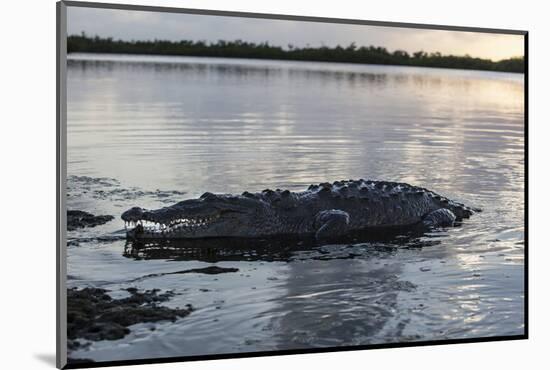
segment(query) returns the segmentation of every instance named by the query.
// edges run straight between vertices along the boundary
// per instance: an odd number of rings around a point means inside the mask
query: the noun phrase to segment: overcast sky
[[[230,41],[239,39],[251,42],[262,42],[267,41],[271,44],[285,47],[289,44],[296,46],[334,46],[338,45],[346,46],[353,42],[360,46],[382,46],[392,51],[399,49],[410,53],[421,50],[428,52],[439,52],[443,54],[466,55],[498,60],[515,56],[523,56],[523,36],[434,30],[419,30],[402,28],[308,22],[181,14],[120,10],[68,7],[68,35],[79,34],[84,31],[88,35],[127,40],[149,40],[156,39],[179,40]]]

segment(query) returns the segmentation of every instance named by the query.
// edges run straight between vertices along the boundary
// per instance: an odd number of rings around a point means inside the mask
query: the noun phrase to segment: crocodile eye
[[[208,192],[206,192],[200,196],[200,199],[204,199],[206,200],[211,199],[215,199],[216,197],[216,195],[212,193]]]

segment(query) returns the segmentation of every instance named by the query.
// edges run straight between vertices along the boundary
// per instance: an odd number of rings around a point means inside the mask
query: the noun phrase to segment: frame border
[[[66,204],[67,144],[67,119],[66,115],[67,109],[66,67],[67,49],[67,7],[65,3],[59,1],[56,5],[56,15],[57,19],[56,26],[56,139],[56,199],[57,203],[56,214],[56,240],[57,244],[56,253],[56,367],[63,368],[67,362],[67,304],[66,281],[67,270],[66,247]]]
[[[57,50],[56,55],[56,173],[57,177],[56,190],[57,207],[56,212],[57,243],[56,254],[56,367],[60,369],[70,369],[181,362],[224,359],[322,353],[374,349],[417,347],[424,346],[491,342],[528,339],[529,325],[529,308],[528,281],[529,277],[528,258],[528,119],[529,104],[528,93],[529,80],[528,31],[521,30],[413,23],[303,16],[293,15],[227,11],[171,7],[61,0],[56,3]],[[375,26],[384,27],[503,34],[524,36],[524,256],[524,334],[517,335],[456,339],[393,343],[287,350],[281,350],[157,358],[77,363],[67,364],[66,252],[66,210],[67,140],[67,73],[66,69],[67,55],[66,41],[67,37],[67,7],[75,7],[188,14],[300,21],[326,23]]]

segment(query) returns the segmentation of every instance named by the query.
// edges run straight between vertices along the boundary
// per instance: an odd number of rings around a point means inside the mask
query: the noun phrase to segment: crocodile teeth
[[[196,218],[179,218],[166,222],[161,222],[143,219],[134,221],[125,221],[125,228],[139,226],[143,227],[143,232],[153,236],[166,237],[175,236],[177,232],[184,231],[193,233],[197,230],[207,228],[209,223],[220,218],[221,214],[216,214],[211,216]]]

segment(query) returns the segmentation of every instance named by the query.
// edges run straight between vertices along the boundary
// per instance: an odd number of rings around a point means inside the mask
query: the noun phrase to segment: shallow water
[[[174,307],[191,303],[197,310],[174,323],[137,324],[125,339],[92,343],[89,347],[70,353],[70,357],[106,360],[192,355],[524,334],[524,134],[523,75],[473,71],[320,63],[205,58],[70,54],[68,64],[68,208],[116,216],[115,220],[100,227],[69,232],[68,261],[68,287],[95,286],[110,289],[113,296],[123,296],[125,287],[173,289],[178,294],[165,304]],[[352,178],[366,178],[405,182],[428,188],[452,199],[484,210],[457,227],[418,238],[314,247],[297,244],[176,248],[150,245],[145,247],[126,245],[120,213],[131,206],[158,207],[207,192],[237,193],[272,188],[304,189],[308,184]],[[239,272],[216,275],[180,274],[140,277],[211,265],[239,268]]]

